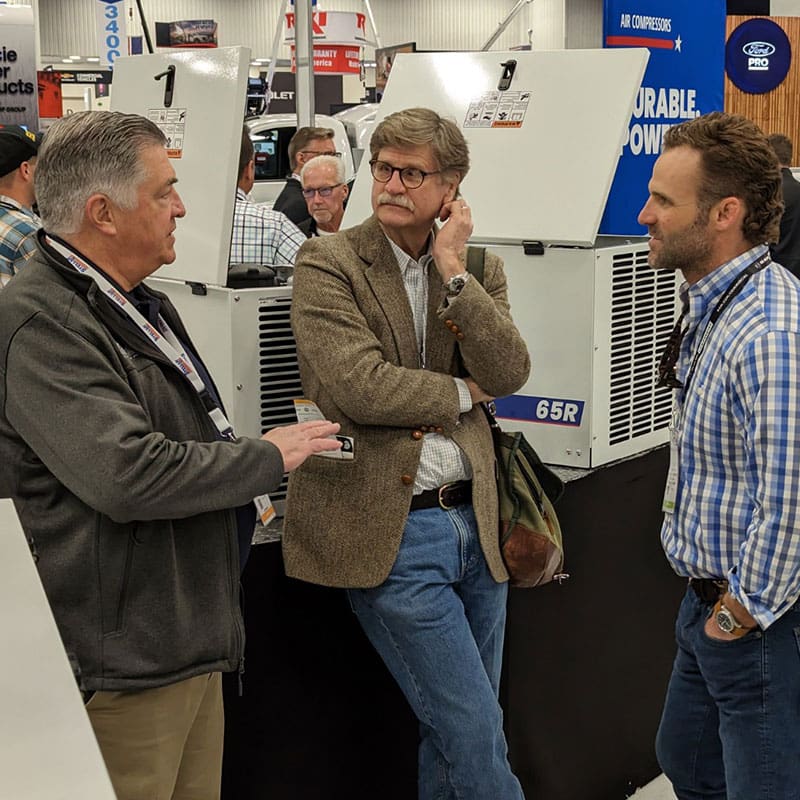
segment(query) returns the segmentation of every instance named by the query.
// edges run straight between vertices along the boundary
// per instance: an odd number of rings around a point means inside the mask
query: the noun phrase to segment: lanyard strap
[[[735,277],[715,306],[699,341],[684,383],[684,397],[688,396],[688,391],[696,370],[697,365],[710,337],[714,327],[719,319],[734,299],[742,290],[751,276],[766,267],[771,261],[771,254],[767,251],[750,264]]]
[[[160,313],[158,317],[158,330],[149,322],[142,315],[135,307],[102,273],[65,246],[45,235],[46,243],[66,259],[75,270],[90,277],[110,299],[180,372],[190,383],[197,393],[221,437],[230,440],[235,438],[232,426],[211,395],[184,348]]]

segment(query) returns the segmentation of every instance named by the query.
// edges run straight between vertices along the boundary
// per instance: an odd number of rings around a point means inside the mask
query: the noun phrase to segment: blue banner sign
[[[675,123],[723,108],[726,1],[720,0],[604,0],[604,47],[647,47],[650,52],[649,62],[635,104],[633,114],[599,231],[603,234],[622,235],[645,235],[646,228],[638,224],[637,217],[648,196],[647,186],[654,162],[660,153],[664,132]]]

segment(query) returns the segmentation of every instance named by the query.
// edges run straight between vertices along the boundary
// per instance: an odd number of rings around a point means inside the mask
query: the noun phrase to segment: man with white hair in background
[[[336,233],[340,228],[344,212],[344,205],[349,192],[345,179],[345,169],[341,158],[327,155],[321,155],[305,163],[300,174],[303,195],[311,218],[300,223],[298,227],[308,238]]]

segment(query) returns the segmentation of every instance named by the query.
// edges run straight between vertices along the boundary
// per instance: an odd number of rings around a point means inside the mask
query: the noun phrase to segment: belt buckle
[[[445,492],[447,492],[457,484],[453,483],[449,483],[440,487],[438,491],[438,502],[440,507],[444,510],[449,510],[453,509],[456,505],[448,505],[445,501],[444,496]]]

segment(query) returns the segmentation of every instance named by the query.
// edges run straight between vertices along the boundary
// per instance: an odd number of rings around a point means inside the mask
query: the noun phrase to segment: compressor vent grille
[[[609,419],[609,445],[615,445],[668,427],[671,413],[672,399],[671,390],[655,387],[657,365],[675,321],[676,275],[671,271],[654,271],[647,262],[648,252],[646,248],[640,251],[615,254],[612,260],[612,286]]]
[[[262,434],[277,426],[297,422],[293,400],[303,396],[299,372],[295,340],[292,333],[290,319],[291,297],[275,299],[260,305],[258,313],[258,352],[260,419],[260,426]],[[287,481],[285,476],[279,489],[269,494],[273,502],[284,500],[286,495]]]

